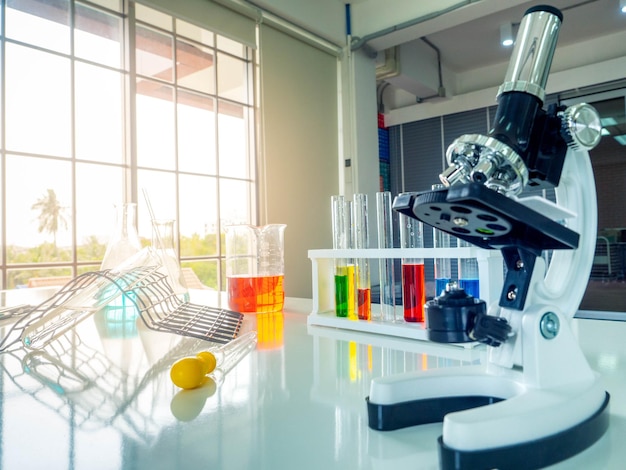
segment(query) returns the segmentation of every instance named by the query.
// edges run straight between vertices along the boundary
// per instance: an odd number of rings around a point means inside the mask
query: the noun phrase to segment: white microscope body
[[[477,326],[481,318],[507,330],[485,340],[489,347],[486,363],[479,366],[450,368],[373,379],[368,399],[369,423],[373,429],[386,430],[443,420],[443,435],[439,440],[442,469],[540,468],[571,457],[596,442],[608,428],[608,395],[583,355],[571,328],[572,319],[580,305],[592,266],[596,239],[597,215],[595,183],[588,151],[599,142],[601,127],[596,111],[586,104],[562,110],[541,111],[545,85],[562,17],[559,11],[546,5],[529,9],[523,19],[505,82],[501,88],[495,126],[488,136],[462,136],[449,147],[447,155],[450,166],[440,177],[449,188],[442,192],[416,193],[405,201],[397,198],[393,208],[477,245],[502,251],[508,268],[499,304],[490,305],[486,314],[476,313],[472,299],[454,321],[468,330],[445,332],[481,341]],[[517,198],[529,181],[541,185],[545,180],[555,188],[557,204]],[[442,313],[451,311],[441,297],[427,303],[427,329],[430,315],[433,326]],[[541,254],[547,250],[554,250],[548,267]],[[550,131],[559,126],[557,137]]]

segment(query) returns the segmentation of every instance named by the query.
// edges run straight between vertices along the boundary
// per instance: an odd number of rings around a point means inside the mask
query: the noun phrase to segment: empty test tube
[[[357,319],[356,312],[356,263],[355,259],[350,257],[346,259],[346,267],[348,290],[348,318],[353,319]],[[345,248],[350,249],[355,248],[354,244],[353,223],[353,201],[345,201],[344,214],[345,212],[346,245]]]
[[[379,263],[380,301],[381,316],[383,321],[395,321],[395,294],[394,271],[394,260],[391,258],[380,258]],[[378,245],[379,248],[393,248],[393,228],[391,202],[391,193],[387,191],[376,193]]]

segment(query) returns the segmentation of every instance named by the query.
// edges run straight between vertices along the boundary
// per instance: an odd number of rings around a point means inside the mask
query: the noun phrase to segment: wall
[[[261,89],[260,96],[263,126],[260,133],[262,151],[259,164],[260,224],[287,223],[285,235],[285,295],[292,297],[311,297],[311,266],[308,256],[308,249],[332,247],[330,220],[330,196],[337,193],[339,185],[337,165],[339,160],[337,83],[338,71],[337,58],[263,24],[260,39],[260,73]]]

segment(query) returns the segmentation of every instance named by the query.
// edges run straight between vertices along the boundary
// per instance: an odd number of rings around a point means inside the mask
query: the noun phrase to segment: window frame
[[[5,184],[2,185],[0,214],[2,249],[0,253],[1,289],[9,289],[9,273],[16,270],[58,270],[65,274],[77,275],[84,271],[97,269],[101,260],[80,260],[78,253],[80,246],[77,234],[77,200],[81,196],[78,192],[77,166],[85,164],[102,165],[121,169],[123,176],[121,202],[138,203],[140,228],[149,219],[138,176],[142,168],[138,165],[137,150],[137,102],[135,50],[135,26],[147,24],[135,16],[135,3],[152,8],[149,2],[121,1],[121,11],[117,12],[95,2],[69,0],[70,12],[70,54],[65,54],[47,50],[36,45],[33,49],[68,58],[71,64],[71,131],[72,140],[70,154],[64,157],[37,155],[47,159],[63,159],[71,164],[71,198],[69,222],[72,242],[70,261],[55,261],[19,263],[7,261],[7,207],[9,195]],[[174,79],[171,85],[175,88],[173,105],[175,141],[177,140],[178,112],[178,90],[212,97],[216,106],[214,110],[215,156],[216,161],[215,178],[217,190],[214,203],[216,214],[215,223],[216,253],[201,253],[180,257],[181,234],[179,233],[178,253],[182,266],[192,266],[196,263],[216,263],[217,275],[215,289],[225,290],[223,231],[224,218],[221,212],[220,181],[243,181],[249,189],[246,204],[247,219],[238,223],[255,223],[258,216],[257,193],[258,189],[256,159],[257,144],[256,129],[256,81],[255,74],[257,55],[254,48],[240,42],[243,52],[241,56],[220,47],[217,32],[213,31],[213,45],[207,45],[187,36],[177,35],[175,16],[171,18],[172,31],[165,31],[172,36],[174,53],[178,37],[187,43],[212,50],[214,59],[221,53],[242,62],[247,98],[244,102],[222,97],[216,89],[214,94],[201,92],[179,85],[175,72],[176,56],[174,56]],[[123,81],[122,92],[124,129],[122,159],[121,163],[114,163],[81,159],[76,153],[76,112],[75,63],[83,63],[120,72]],[[108,65],[103,65],[74,55],[75,5],[82,5],[114,15],[122,21],[121,53],[122,57],[119,69]],[[246,135],[244,150],[249,166],[248,174],[244,177],[222,176],[219,171],[219,103],[229,103],[243,108],[243,122]],[[12,152],[6,148],[6,43],[32,46],[6,37],[6,2],[2,2],[1,59],[0,70],[2,82],[1,98],[1,157],[0,176],[5,183],[7,177],[7,154],[29,157],[29,153]],[[158,170],[174,176],[175,186],[175,219],[180,222],[180,177],[197,173],[179,170],[179,147],[174,145],[174,168],[165,170]],[[219,63],[213,65],[212,71],[216,88]],[[100,216],[113,218],[113,206],[110,214]],[[202,201],[198,206],[203,207],[208,201]],[[232,43],[232,38],[224,37],[228,42]],[[151,28],[160,29],[155,24]]]

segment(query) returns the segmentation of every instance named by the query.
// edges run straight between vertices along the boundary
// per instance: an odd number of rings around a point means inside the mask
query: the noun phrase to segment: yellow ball
[[[217,364],[215,355],[213,353],[206,351],[197,354],[197,357],[205,362],[207,370],[205,374],[209,374],[210,373],[215,369]]]
[[[204,361],[195,357],[188,357],[179,360],[175,363],[173,365],[170,371],[170,376],[173,383],[177,386],[184,389],[191,389],[196,388],[204,382],[206,378],[206,365]]]

